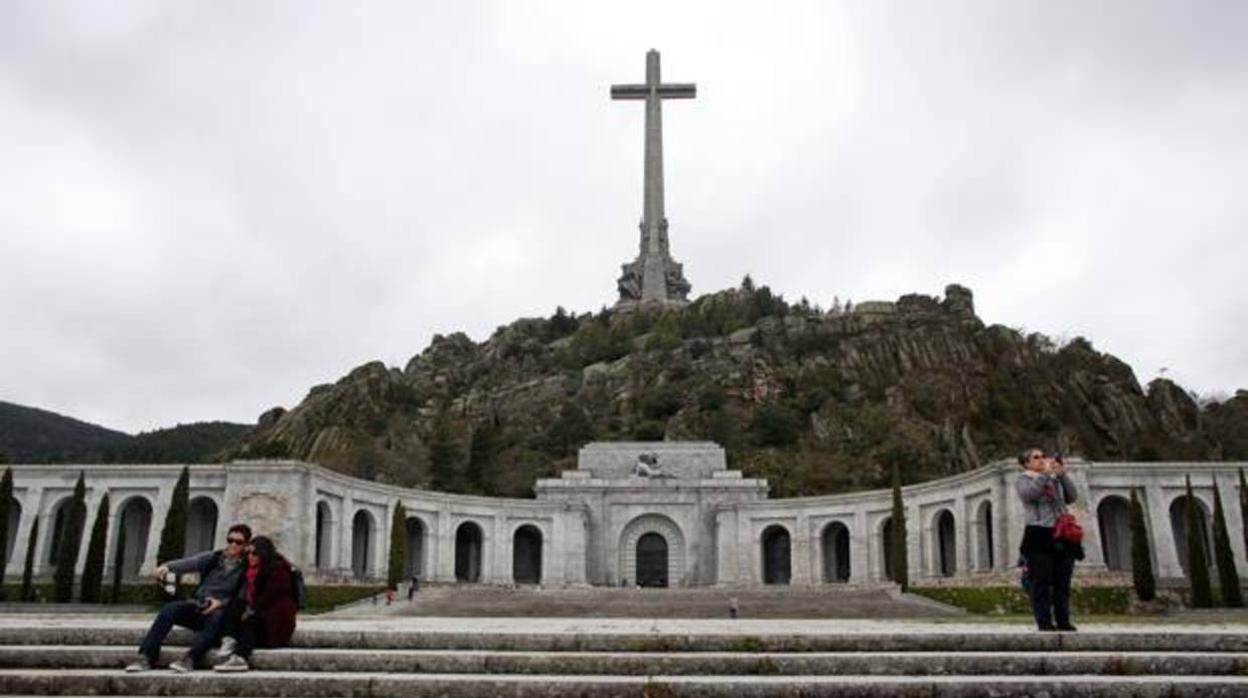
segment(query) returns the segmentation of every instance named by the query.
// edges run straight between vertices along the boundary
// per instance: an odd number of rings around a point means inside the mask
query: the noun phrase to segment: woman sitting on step
[[[222,660],[214,667],[214,671],[248,671],[252,650],[257,647],[273,648],[287,646],[295,629],[297,608],[293,592],[291,565],[277,551],[270,537],[259,536],[251,540],[240,600],[233,604],[224,634],[221,650]]]

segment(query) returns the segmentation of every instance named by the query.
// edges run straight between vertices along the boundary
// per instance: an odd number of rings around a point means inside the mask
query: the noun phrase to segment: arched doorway
[[[937,552],[937,572],[940,576],[951,577],[956,573],[956,540],[954,516],[949,510],[943,510],[936,516]]]
[[[185,546],[185,554],[189,556],[196,553],[212,550],[214,546],[218,519],[218,508],[214,501],[207,497],[197,497],[189,501]]]
[[[781,525],[772,525],[763,531],[762,537],[763,567],[763,580],[765,584],[786,585],[790,583],[791,575],[791,549],[789,532]]]
[[[17,540],[18,527],[21,521],[22,509],[20,502],[14,497],[10,502],[5,556],[7,561],[12,561],[13,557],[13,553]]]
[[[1120,496],[1110,496],[1103,499],[1097,508],[1097,518],[1101,540],[1103,557],[1107,569],[1114,571],[1128,571],[1132,569],[1131,545],[1131,508],[1128,500]]]
[[[132,580],[138,578],[147,550],[152,518],[152,507],[144,497],[133,497],[126,502],[119,513],[119,526],[118,533],[119,543],[122,547],[121,559],[123,580]]]
[[[881,544],[881,560],[884,579],[890,580],[894,580],[894,575],[892,554],[893,542],[893,521],[890,516],[882,521],[880,538]]]
[[[1214,563],[1212,553],[1212,543],[1208,521],[1208,516],[1202,502],[1197,498],[1193,503],[1185,494],[1174,500],[1170,507],[1171,526],[1177,553],[1181,567],[1186,574],[1189,570],[1189,552],[1187,542],[1187,506],[1194,506],[1199,533],[1199,539],[1202,543],[1206,561],[1211,568]]]
[[[636,547],[637,587],[665,587],[669,586],[668,565],[668,545],[663,536],[656,532],[650,532],[643,535],[638,539]]]
[[[987,571],[992,569],[995,562],[994,558],[992,506],[990,501],[982,501],[977,510],[976,535],[976,555],[977,569],[981,571]]]
[[[513,578],[516,584],[540,584],[542,576],[542,534],[535,526],[525,525],[516,530],[513,541]]]
[[[414,576],[423,577],[424,527],[420,519],[413,517],[408,517],[405,522],[405,532],[407,556],[405,562],[404,576],[409,579]]]
[[[352,529],[352,573],[355,579],[363,580],[370,576],[373,561],[371,551],[374,526],[371,515],[363,510],[359,510],[353,518]]]
[[[331,566],[332,520],[332,510],[327,502],[322,501],[317,504],[316,510],[315,533],[315,551],[314,566],[318,569],[325,569]]]
[[[464,522],[458,527],[456,535],[455,562],[455,579],[461,582],[476,583],[480,581],[482,565],[482,543],[483,537],[481,528],[474,522]]]
[[[57,551],[60,545],[68,517],[71,498],[67,497],[60,500],[55,506],[52,517],[53,524],[51,533],[45,553],[45,564],[49,570],[55,569],[57,562]]]
[[[823,556],[823,581],[828,582],[847,582],[850,577],[850,540],[848,528],[842,523],[834,522],[825,527],[821,539],[822,543],[821,548]]]

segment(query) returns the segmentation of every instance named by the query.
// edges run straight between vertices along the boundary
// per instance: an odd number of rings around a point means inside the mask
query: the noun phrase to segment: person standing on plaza
[[[1026,563],[1030,598],[1035,621],[1040,631],[1074,631],[1070,616],[1070,590],[1075,560],[1083,558],[1080,544],[1055,539],[1055,529],[1059,517],[1067,512],[1067,506],[1077,500],[1076,489],[1060,457],[1048,457],[1039,448],[1030,448],[1020,454],[1019,463],[1023,470],[1016,479],[1015,488],[1022,502],[1025,527],[1020,552]]]
[[[235,604],[225,631],[226,639],[222,642],[224,658],[213,667],[215,671],[238,672],[249,670],[252,651],[257,647],[273,648],[287,646],[296,626],[297,605],[294,594],[293,572],[290,563],[278,552],[270,537],[256,536],[249,548],[240,602]]]
[[[155,571],[157,580],[163,582],[168,574],[180,575],[197,572],[200,580],[191,600],[171,601],[162,607],[139,647],[140,658],[124,668],[129,673],[151,670],[159,660],[162,644],[173,626],[178,625],[195,631],[191,646],[185,655],[168,665],[174,672],[189,673],[219,639],[230,601],[235,597],[242,582],[245,565],[243,554],[251,537],[251,530],[247,525],[239,523],[228,528],[226,548],[163,563]]]

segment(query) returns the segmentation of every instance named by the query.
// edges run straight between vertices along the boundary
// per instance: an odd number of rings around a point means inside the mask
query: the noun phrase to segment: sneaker
[[[237,642],[235,638],[230,636],[224,636],[221,640],[220,645],[216,652],[217,660],[222,660],[226,659],[235,652],[237,646]]]
[[[188,673],[194,671],[194,663],[189,656],[185,656],[169,664],[169,668],[176,673]]]
[[[217,672],[245,672],[249,670],[249,664],[244,658],[238,655],[231,655],[228,659],[214,666],[213,670]]]
[[[1058,631],[1069,632],[1073,632],[1078,631],[1076,627],[1070,624],[1068,624],[1055,626]]]
[[[130,673],[136,673],[149,671],[153,668],[149,659],[145,654],[135,661],[127,665],[124,669],[125,672]]]

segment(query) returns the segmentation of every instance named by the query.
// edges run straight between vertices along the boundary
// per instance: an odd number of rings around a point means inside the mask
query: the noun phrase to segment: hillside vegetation
[[[1184,389],[1162,378],[1141,387],[1130,367],[1080,337],[1060,346],[1047,337],[983,323],[975,316],[971,291],[954,284],[941,299],[912,293],[892,303],[823,312],[805,302],[793,304],[746,279],[740,288],[708,295],[679,310],[571,315],[560,309],[550,318],[518,320],[479,344],[461,333],[437,337],[402,370],[376,362],[362,365],[334,384],[318,386],[294,409],[275,408],[261,416],[257,429],[222,457],[295,457],[364,478],[458,492],[530,496],[534,480],[575,466],[576,449],[592,440],[712,440],[726,447],[731,466],[770,480],[773,496],[808,495],[882,486],[895,463],[909,483],[964,471],[1033,443],[1098,460],[1248,459],[1248,391],[1202,409]]]

